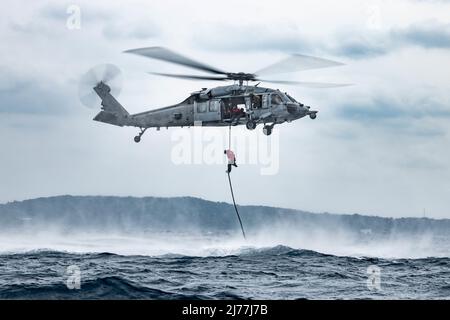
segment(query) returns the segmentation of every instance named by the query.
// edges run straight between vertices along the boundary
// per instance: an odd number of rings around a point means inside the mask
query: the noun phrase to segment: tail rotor
[[[123,81],[122,71],[116,66],[112,64],[101,64],[92,68],[82,76],[79,83],[78,92],[79,98],[81,103],[88,108],[93,109],[101,105],[101,100],[94,90],[94,88],[101,84],[105,85],[109,88],[111,95],[117,97],[121,92]]]

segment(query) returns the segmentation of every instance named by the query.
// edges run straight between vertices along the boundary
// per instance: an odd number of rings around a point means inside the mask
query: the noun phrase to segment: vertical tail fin
[[[92,120],[119,126],[123,126],[127,124],[128,120],[129,114],[126,110],[110,93],[110,87],[102,82],[93,88],[102,101],[102,111],[96,115],[96,117]]]

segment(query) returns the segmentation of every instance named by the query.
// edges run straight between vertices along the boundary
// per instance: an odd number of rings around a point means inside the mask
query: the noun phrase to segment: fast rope
[[[246,239],[246,237],[244,229],[240,215],[236,204],[233,190],[232,183],[229,170],[227,172],[228,178],[231,194],[234,206],[235,211],[237,215],[240,225],[244,239]],[[230,121],[229,132],[229,145],[228,150],[231,150],[231,123]]]

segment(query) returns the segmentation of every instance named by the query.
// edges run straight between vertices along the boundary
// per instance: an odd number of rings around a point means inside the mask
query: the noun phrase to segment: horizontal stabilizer
[[[123,122],[120,117],[116,114],[103,111],[101,111],[101,112],[97,114],[93,120],[114,125],[121,126],[121,127],[124,125]]]

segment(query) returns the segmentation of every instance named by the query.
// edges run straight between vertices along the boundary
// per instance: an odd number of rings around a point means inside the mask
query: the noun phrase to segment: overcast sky
[[[181,101],[191,92],[217,83],[158,78],[145,72],[185,72],[189,69],[121,53],[128,49],[150,46],[165,46],[225,70],[253,72],[292,53],[309,54],[344,62],[344,67],[279,75],[277,79],[354,83],[352,87],[318,90],[285,86],[278,87],[320,112],[316,120],[305,119],[278,126],[280,166],[276,175],[260,175],[260,165],[241,165],[233,174],[238,204],[261,204],[302,209],[315,212],[354,213],[397,217],[410,216],[450,217],[450,1],[257,1],[166,1],[127,1],[111,3],[106,1],[15,1],[1,4],[0,41],[0,202],[64,194],[84,195],[195,196],[217,201],[231,201],[223,165],[176,165],[171,158],[174,130],[148,131],[139,145],[131,141],[138,129],[116,127],[91,121],[97,111],[81,106],[77,96],[78,78],[92,66],[107,62],[115,64],[123,70],[124,84],[119,100],[131,114]],[[73,3],[81,8],[81,29],[67,29],[67,9]],[[236,134],[249,135],[258,133],[235,130]]]

